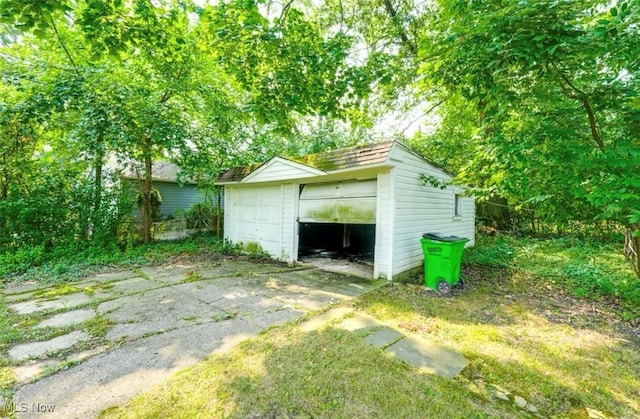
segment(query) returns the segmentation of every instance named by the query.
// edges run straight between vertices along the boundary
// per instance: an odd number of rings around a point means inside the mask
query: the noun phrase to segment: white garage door
[[[303,186],[300,196],[300,204],[299,221],[306,223],[331,223],[354,224],[375,224],[376,216],[376,202],[377,180],[370,180],[336,182],[321,184],[308,184]]]
[[[237,189],[235,202],[236,240],[244,243],[255,242],[261,245],[263,249],[272,255],[276,256],[280,254],[282,234],[281,230],[282,216],[282,198],[280,185],[272,187],[265,187],[245,189]]]

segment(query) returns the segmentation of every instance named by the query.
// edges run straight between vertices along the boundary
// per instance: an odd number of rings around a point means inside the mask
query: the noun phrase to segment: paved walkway
[[[462,355],[443,346],[431,342],[418,336],[408,336],[367,314],[356,312],[352,309],[340,307],[329,311],[301,325],[302,329],[308,331],[322,327],[329,322],[336,323],[337,327],[353,332],[358,332],[369,343],[396,356],[411,366],[419,369],[424,372],[450,378],[456,376],[468,365],[469,361]]]
[[[48,340],[19,344],[9,349],[8,354],[18,384],[12,403],[18,418],[37,417],[85,418],[94,417],[103,409],[119,404],[165,379],[177,371],[202,360],[213,352],[229,350],[237,343],[270,327],[296,318],[302,315],[357,296],[374,288],[381,283],[317,269],[294,270],[279,264],[235,260],[222,263],[164,266],[96,275],[83,281],[62,287],[39,288],[36,283],[15,285],[4,289],[4,301],[34,333],[53,330],[56,336]],[[416,368],[448,377],[456,375],[468,363],[461,355],[416,337],[407,336],[371,317],[340,306],[300,325],[310,331],[330,321],[347,330],[358,332],[370,343],[397,356]]]

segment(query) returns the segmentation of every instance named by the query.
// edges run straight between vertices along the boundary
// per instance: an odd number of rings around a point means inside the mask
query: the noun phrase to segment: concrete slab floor
[[[42,321],[33,327],[63,327],[71,325],[78,324],[95,317],[96,313],[93,309],[82,309],[80,310],[75,310],[58,314],[51,317]]]
[[[148,279],[140,277],[134,277],[123,280],[114,282],[113,281],[111,290],[105,290],[102,292],[110,292],[115,293],[117,292],[125,294],[148,290],[157,288],[165,286],[162,282]]]
[[[305,322],[300,325],[300,329],[306,332],[315,330],[323,326],[327,323],[331,321],[345,316],[351,313],[355,310],[349,307],[339,307],[330,310]]]

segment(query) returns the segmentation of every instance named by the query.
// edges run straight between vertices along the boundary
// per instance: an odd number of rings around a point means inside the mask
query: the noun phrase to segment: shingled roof
[[[239,181],[261,166],[263,164],[254,164],[247,166],[235,167],[227,170],[221,174],[215,179],[215,183],[221,183]]]
[[[328,172],[338,170],[364,166],[382,163],[386,161],[392,148],[394,141],[387,141],[370,145],[360,146],[307,155],[300,157],[289,157],[286,159],[296,162],[318,169]],[[239,181],[263,165],[261,164],[255,164],[253,165],[233,168],[226,171],[217,177],[216,183],[222,183]]]

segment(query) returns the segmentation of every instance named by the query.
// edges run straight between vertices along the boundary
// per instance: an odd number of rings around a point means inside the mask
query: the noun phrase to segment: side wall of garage
[[[474,199],[462,196],[460,189],[449,186],[444,190],[425,184],[420,175],[432,176],[442,181],[450,180],[451,176],[426,162],[421,158],[401,147],[395,146],[391,156],[395,163],[393,171],[394,214],[392,270],[393,277],[422,265],[423,257],[420,241],[423,232],[433,232],[470,238],[469,246],[473,244],[475,232],[474,224],[475,208]],[[456,214],[456,198],[459,202]]]

